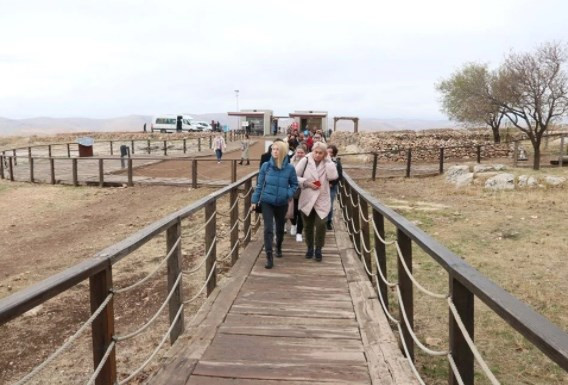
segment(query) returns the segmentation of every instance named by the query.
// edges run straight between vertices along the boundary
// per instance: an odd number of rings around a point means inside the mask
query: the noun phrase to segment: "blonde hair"
[[[288,144],[282,141],[276,141],[272,144],[273,148],[274,146],[278,147],[279,151],[279,155],[277,159],[275,159],[276,166],[281,170],[282,166],[284,160],[288,153]]]
[[[312,147],[312,151],[317,150],[315,149],[323,150],[321,151],[326,152],[328,145],[322,142],[315,142]]]

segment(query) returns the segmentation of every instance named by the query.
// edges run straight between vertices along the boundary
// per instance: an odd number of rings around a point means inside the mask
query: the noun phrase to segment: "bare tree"
[[[504,63],[500,68],[496,77],[492,95],[488,95],[491,102],[501,107],[504,113],[514,126],[526,134],[531,141],[534,151],[534,157],[533,168],[537,171],[540,167],[540,146],[543,135],[550,126],[568,113],[568,79],[563,68],[568,58],[565,44],[553,42],[544,44],[536,49],[534,53],[509,54]]]
[[[500,134],[499,129],[504,116],[502,108],[499,104],[495,103],[491,96],[493,92],[493,87],[496,81],[495,75],[490,72],[485,64],[469,63],[455,73],[448,79],[442,81],[436,85],[437,90],[442,94],[442,111],[446,113],[450,119],[468,125],[475,125],[484,124],[489,126],[492,130],[495,143],[500,143]]]

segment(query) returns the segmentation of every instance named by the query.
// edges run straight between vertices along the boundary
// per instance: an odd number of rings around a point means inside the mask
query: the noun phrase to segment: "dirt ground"
[[[123,239],[152,222],[191,203],[214,190],[203,188],[195,190],[177,187],[91,188],[41,185],[0,181],[0,210],[2,217],[0,224],[0,299],[90,257],[104,248]],[[90,316],[88,280],[72,289],[44,303],[23,316],[0,327],[0,344],[4,347],[0,352],[0,384],[14,383],[63,343]],[[114,302],[117,335],[122,335],[137,329],[155,313],[167,295],[165,268],[138,289],[116,296]],[[51,364],[31,383],[44,384],[84,383],[92,371],[90,332],[88,329],[71,348]],[[113,266],[114,287],[124,287],[146,276],[164,258],[166,251],[165,236],[160,235]],[[147,332],[117,347],[117,364],[121,378],[139,366],[149,355],[169,326],[167,309]],[[198,265],[204,253],[203,231],[196,232],[203,222],[203,211],[182,222],[182,242],[183,268],[187,271]],[[194,297],[205,281],[205,271],[203,267],[188,279],[184,279],[184,298]],[[217,248],[219,257],[224,256],[229,249],[227,235],[229,227],[228,218],[218,216],[219,240]],[[160,355],[131,383],[138,383],[160,364]],[[204,300],[202,296],[186,308],[185,316],[188,320]],[[228,197],[218,201],[218,210],[228,210]],[[220,272],[226,271],[228,267],[223,261],[220,266]]]
[[[406,217],[485,275],[563,329],[568,331],[568,301],[565,294],[568,290],[568,266],[566,259],[568,244],[565,228],[568,205],[566,188],[542,188],[504,192],[488,192],[480,184],[460,189],[446,183],[442,176],[419,178],[395,178],[358,182],[362,187],[369,190],[383,202]],[[568,384],[568,375],[478,300],[476,300],[475,342],[499,380],[504,384]],[[419,338],[428,346],[440,350],[447,346],[448,306],[415,291],[415,323]],[[448,275],[438,264],[414,245],[414,272],[419,282],[432,291],[444,293],[448,291]],[[419,367],[428,384],[447,384],[448,363],[445,358],[432,358],[417,353]],[[388,269],[391,280],[396,278],[395,250],[387,248],[389,263]],[[539,174],[568,177],[568,170],[546,169]],[[476,383],[488,383],[479,370],[476,375]],[[523,168],[511,171],[516,174],[536,174]],[[390,238],[395,237],[394,227],[387,225]],[[393,295],[391,304],[397,302]]]

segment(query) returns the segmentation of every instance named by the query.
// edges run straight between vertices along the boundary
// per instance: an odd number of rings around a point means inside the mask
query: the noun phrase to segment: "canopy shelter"
[[[289,117],[294,119],[298,123],[301,130],[309,130],[313,132],[317,130],[327,131],[327,112],[323,111],[295,111],[289,114]]]
[[[271,135],[271,126],[273,115],[273,110],[265,110],[255,109],[253,110],[243,110],[235,112],[228,112],[228,116],[234,116],[239,117],[239,128],[245,128],[247,132],[255,134],[266,135]]]
[[[357,133],[358,131],[358,126],[359,118],[357,117],[334,117],[334,126],[333,130],[335,133],[336,129],[336,125],[338,120],[352,120],[354,124],[354,132]]]

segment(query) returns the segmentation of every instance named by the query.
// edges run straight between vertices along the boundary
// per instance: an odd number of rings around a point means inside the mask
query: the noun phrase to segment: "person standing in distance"
[[[221,163],[221,161],[223,153],[226,149],[226,144],[224,139],[221,133],[217,133],[215,138],[213,142],[213,148],[215,151],[216,156],[217,160],[217,163]]]

